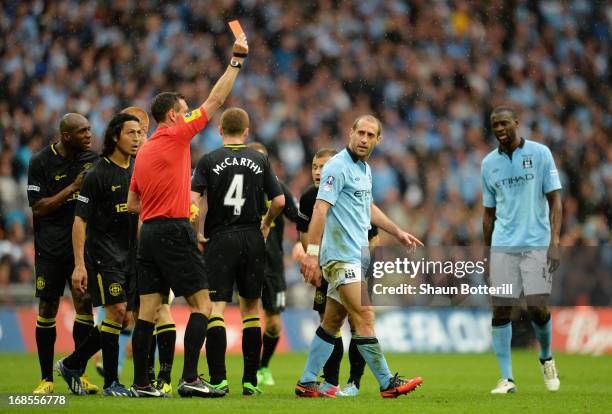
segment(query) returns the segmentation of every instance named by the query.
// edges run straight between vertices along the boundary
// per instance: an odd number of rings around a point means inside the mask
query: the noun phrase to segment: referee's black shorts
[[[164,218],[156,218],[143,223],[140,233],[138,252],[138,295],[157,293],[168,296],[170,287],[176,296],[188,297],[200,290],[209,288],[201,255],[197,247],[196,233],[189,223],[188,219]]]
[[[204,251],[204,260],[206,272],[210,282],[210,296],[212,301],[218,301],[231,302],[235,283],[239,294],[243,298],[252,299],[261,298],[264,277],[265,261],[265,242],[259,227],[249,226],[250,227],[231,228],[226,231],[222,230],[212,235]]]

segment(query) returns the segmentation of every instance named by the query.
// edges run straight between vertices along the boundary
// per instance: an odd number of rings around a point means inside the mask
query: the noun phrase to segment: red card
[[[230,29],[231,29],[236,39],[238,39],[244,32],[238,20],[234,20],[229,22]]]

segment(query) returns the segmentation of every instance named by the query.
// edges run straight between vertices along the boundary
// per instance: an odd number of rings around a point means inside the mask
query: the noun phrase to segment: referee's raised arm
[[[211,119],[216,111],[223,105],[233,86],[237,76],[247,55],[249,50],[246,36],[244,33],[234,42],[233,49],[233,55],[229,65],[224,73],[215,84],[206,100],[201,106],[205,113],[208,119]]]

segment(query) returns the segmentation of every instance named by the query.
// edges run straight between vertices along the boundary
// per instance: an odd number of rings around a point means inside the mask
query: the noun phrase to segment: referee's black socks
[[[102,321],[100,329],[100,338],[104,370],[104,388],[111,386],[113,382],[118,380],[119,339],[119,335],[122,329],[122,324],[106,319]]]
[[[136,322],[132,338],[133,357],[134,369],[134,384],[137,386],[145,386],[151,383],[147,371],[149,355],[153,333],[155,326],[153,322],[149,322],[144,320],[138,319]]]
[[[187,324],[184,339],[184,347],[185,357],[182,377],[186,382],[191,382],[197,379],[198,375],[198,370],[197,370],[199,355],[205,340],[208,322],[208,318],[204,314],[193,312],[190,316],[189,320]]]
[[[147,372],[150,382],[152,383],[156,380],[155,371],[155,359],[157,344],[157,339],[156,330],[154,329],[151,340],[147,362]]]
[[[256,374],[259,367],[259,361],[262,343],[260,316],[256,315],[248,315],[244,316],[242,322],[243,328],[242,345],[244,369],[242,383],[249,383],[255,386],[257,385],[257,376]]]
[[[169,384],[171,381],[171,373],[174,359],[176,336],[176,327],[174,323],[168,323],[170,324],[156,325],[156,340],[159,354],[160,370],[159,368],[158,380],[162,380]]]
[[[208,324],[208,327],[206,341],[206,355],[210,378],[210,383],[216,385],[226,379],[226,373],[225,356],[227,345],[226,329],[223,315],[215,314],[211,314]]]
[[[56,322],[55,317],[51,318],[44,318],[38,315],[36,325],[35,334],[42,379],[53,382],[53,364],[54,346],[56,339]]]
[[[334,337],[334,347],[332,352],[330,356],[325,364],[323,368],[323,376],[326,382],[335,386],[338,386],[339,382],[339,374],[341,361],[343,356],[344,350],[341,334],[339,331]]]

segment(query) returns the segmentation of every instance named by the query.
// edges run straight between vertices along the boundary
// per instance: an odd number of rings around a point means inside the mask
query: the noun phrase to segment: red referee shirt
[[[150,138],[138,152],[130,185],[130,191],[139,194],[141,202],[140,220],[144,222],[151,219],[163,217],[170,218],[188,218],[190,214],[190,187],[191,167],[190,144],[191,139],[207,125],[208,119],[204,109],[200,107],[188,113],[184,117],[185,122],[169,127],[158,127]]]

